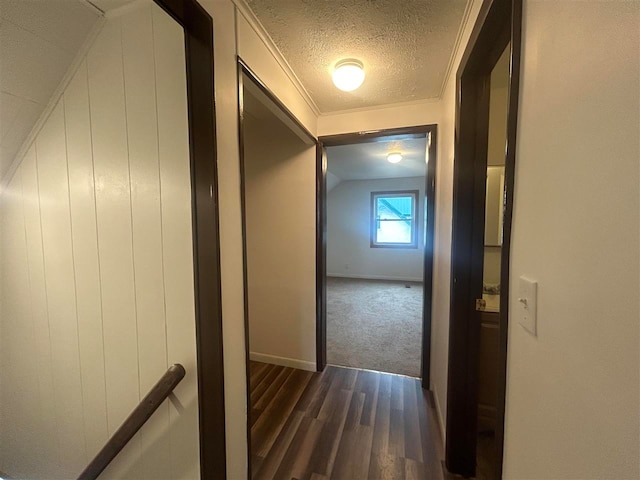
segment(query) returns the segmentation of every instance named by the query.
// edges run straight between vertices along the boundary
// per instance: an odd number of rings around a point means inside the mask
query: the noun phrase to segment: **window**
[[[371,241],[371,247],[410,248],[417,248],[417,207],[418,191],[396,191],[392,192],[372,192]]]

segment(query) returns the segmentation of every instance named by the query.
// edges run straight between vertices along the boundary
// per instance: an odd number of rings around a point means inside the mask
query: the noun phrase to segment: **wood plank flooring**
[[[251,361],[250,368],[252,479],[320,480],[385,479],[445,479],[442,468],[442,445],[436,415],[429,392],[423,391],[417,379],[382,373],[329,366],[321,374]]]

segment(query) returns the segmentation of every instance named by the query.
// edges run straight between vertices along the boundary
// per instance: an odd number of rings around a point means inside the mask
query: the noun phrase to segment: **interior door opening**
[[[478,369],[478,429],[476,478],[480,480],[496,478],[498,467],[496,451],[496,440],[498,401],[498,382],[501,314],[500,310],[503,228],[505,172],[505,152],[507,128],[509,68],[509,57],[510,47],[508,44],[493,69],[490,76],[489,111],[485,205],[483,272],[482,298],[478,305],[477,320],[480,325]]]
[[[269,478],[270,465],[262,465],[273,445],[274,437],[280,431],[271,424],[287,414],[316,367],[315,358],[315,188],[315,138],[296,120],[241,60],[238,67],[240,110],[241,183],[244,242],[245,322],[247,361],[247,385],[249,416],[247,428],[251,475],[260,472],[261,478]]]
[[[433,242],[436,126],[427,126],[362,134],[350,134],[322,138],[318,156],[319,196],[319,238],[318,295],[322,309],[318,319],[319,365],[330,364],[392,373],[421,378],[423,387],[429,389],[430,330]]]
[[[495,0],[484,2],[457,73],[456,136],[454,174],[448,383],[445,456],[447,469],[452,473],[481,478],[500,478],[502,474],[506,381],[510,251],[515,162],[515,150],[520,68],[522,0]]]

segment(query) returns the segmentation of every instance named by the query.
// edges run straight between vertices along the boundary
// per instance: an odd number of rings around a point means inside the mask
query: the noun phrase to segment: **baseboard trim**
[[[423,280],[422,278],[402,277],[398,277],[382,275],[367,275],[349,274],[327,273],[327,277],[348,278],[359,279],[382,280],[399,281],[422,282]]]
[[[250,360],[265,363],[293,368],[315,372],[316,370],[316,363],[295,359],[270,355],[256,352],[250,352]]]
[[[431,390],[433,394],[434,402],[437,416],[440,429],[439,428],[443,447],[445,445],[446,437],[446,432],[444,424],[444,421],[437,391],[434,384],[432,382],[431,386]]]

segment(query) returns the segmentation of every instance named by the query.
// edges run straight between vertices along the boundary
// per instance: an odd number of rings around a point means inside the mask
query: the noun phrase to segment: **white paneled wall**
[[[104,474],[101,478],[198,478],[199,459],[191,205],[184,44],[182,28],[150,2],[119,17],[109,19],[20,164],[1,197],[0,304],[0,471],[16,478],[75,478],[172,362],[184,364],[188,375]]]

